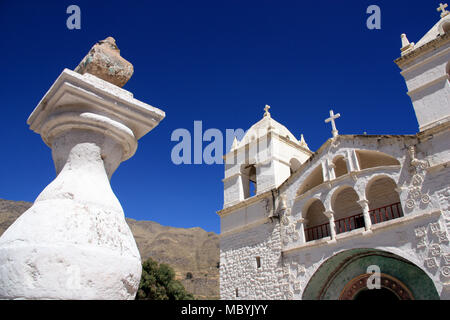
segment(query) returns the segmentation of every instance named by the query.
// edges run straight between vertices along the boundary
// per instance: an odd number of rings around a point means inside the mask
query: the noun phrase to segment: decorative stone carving
[[[436,234],[441,231],[441,226],[439,222],[434,222],[436,223],[430,223],[429,225],[430,229],[433,234]]]
[[[289,243],[297,241],[300,239],[300,235],[298,231],[296,231],[296,225],[298,221],[296,222],[294,218],[291,214],[291,208],[286,208],[286,204],[285,202],[286,198],[287,197],[283,194],[281,199],[285,199],[284,200],[280,200],[280,204],[281,208],[285,208],[282,210],[281,224],[282,230],[282,242],[284,245],[288,245]]]
[[[438,244],[433,244],[431,245],[430,246],[430,252],[432,256],[437,256],[441,254],[442,250],[440,245]]]
[[[121,162],[133,156],[137,147],[137,140],[154,128],[165,116],[163,111],[134,99],[131,93],[88,73],[84,75],[65,69],[30,116],[28,122],[32,130],[40,134],[43,140],[52,150],[57,176],[42,192],[32,205],[0,238],[0,299],[134,299],[140,281],[141,271],[141,260],[134,238],[125,220],[123,209],[111,188],[109,179]]]
[[[443,261],[445,265],[450,265],[450,254],[444,254],[446,255],[442,255]]]
[[[425,263],[426,267],[430,269],[434,269],[438,268],[438,266],[435,258],[433,257],[425,259]]]
[[[280,210],[284,210],[283,211],[287,208],[287,198],[286,194],[281,194],[280,197]]]
[[[447,274],[448,272],[447,267],[444,271],[444,266],[450,265],[449,264],[450,255],[445,254],[445,247],[444,243],[448,242],[447,232],[443,230],[440,221],[430,222],[427,226],[423,226],[415,228],[414,231],[415,235],[418,240],[416,248],[418,249],[425,250],[423,253],[429,257],[423,261],[427,268],[433,271],[439,270],[443,275],[443,273]]]
[[[425,237],[421,238],[420,238],[417,244],[417,247],[418,249],[427,248],[428,246],[427,242]]]
[[[302,265],[299,264],[297,268],[297,274],[304,274],[306,271],[305,267],[306,266]]]
[[[441,268],[441,275],[445,277],[450,277],[450,266],[445,266]]]
[[[293,293],[301,291],[303,286],[302,287],[303,275],[305,274],[306,270],[304,266],[296,261],[285,261],[283,265],[283,270],[284,278],[287,282],[285,287],[284,285],[282,289],[284,291],[286,296],[290,296],[290,291],[292,294],[293,299]]]
[[[340,141],[337,137],[333,137],[332,139],[331,137],[331,142],[330,146],[331,150],[335,150],[339,147],[340,143]]]
[[[421,238],[426,236],[426,227],[419,227],[414,230],[416,238]]]
[[[288,300],[292,300],[294,298],[294,294],[290,289],[287,291],[286,298]]]
[[[408,288],[399,280],[386,274],[380,274],[380,283],[381,287],[386,288],[394,293],[398,297],[402,300],[413,300],[413,296]],[[352,279],[344,288],[339,296],[339,300],[353,300],[357,294],[368,287],[367,283],[371,274],[363,274]]]
[[[426,204],[430,203],[430,198],[428,194],[423,194],[421,190],[424,179],[426,174],[426,170],[429,166],[428,162],[424,160],[420,160],[416,158],[416,152],[414,146],[408,147],[408,151],[410,159],[410,172],[412,176],[407,199],[405,204],[408,209],[412,209],[421,203]]]

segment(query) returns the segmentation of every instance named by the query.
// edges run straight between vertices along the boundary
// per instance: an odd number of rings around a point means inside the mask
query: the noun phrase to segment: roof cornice
[[[450,42],[450,34],[448,33],[443,35],[439,35],[437,38],[407,53],[394,61],[400,68],[403,68],[409,63],[413,60],[430,52],[431,51],[436,49]]]

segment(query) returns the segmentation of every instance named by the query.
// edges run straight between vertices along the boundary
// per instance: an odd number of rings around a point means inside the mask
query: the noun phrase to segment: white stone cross
[[[338,134],[338,130],[336,129],[335,120],[336,119],[340,117],[340,115],[339,113],[335,115],[333,111],[334,110],[330,110],[330,118],[327,118],[325,121],[325,123],[331,122],[332,126],[332,131],[333,137],[336,137]]]
[[[437,12],[442,11],[441,15],[441,19],[442,18],[448,15],[449,13],[450,15],[450,12],[445,9],[449,6],[448,5],[447,3],[443,4],[441,2],[438,9],[437,7]]]

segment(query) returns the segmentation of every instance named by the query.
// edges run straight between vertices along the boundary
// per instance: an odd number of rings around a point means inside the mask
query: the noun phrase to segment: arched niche
[[[290,167],[290,172],[291,174],[296,171],[296,170],[300,168],[301,164],[301,163],[298,159],[294,158],[293,158],[289,161]]]
[[[369,181],[366,187],[366,198],[369,202],[369,213],[371,217],[371,220],[374,224],[398,218],[403,216],[403,212],[399,195],[397,191],[397,185],[393,179],[387,176],[381,175],[373,178]]]
[[[317,166],[305,180],[298,190],[297,194],[300,195],[323,183],[324,182],[322,170],[322,166],[320,165],[318,166]]]
[[[243,186],[244,199],[246,199],[255,195],[257,191],[257,174],[255,165],[243,164],[241,166],[242,188]]]
[[[335,176],[337,178],[344,175],[348,173],[347,164],[345,159],[344,156],[341,155],[334,157],[333,161]]]
[[[356,229],[364,227],[364,220],[361,207],[358,202],[360,198],[356,191],[352,187],[348,186],[342,186],[335,191],[332,196],[331,201],[332,207],[334,214],[336,229],[337,234],[350,231]]]
[[[306,241],[310,241],[319,239],[325,237],[330,236],[329,222],[328,218],[324,215],[325,208],[322,202],[318,199],[313,198],[310,202],[306,204],[303,210],[303,216],[305,220],[304,227],[305,237]]]
[[[362,170],[374,167],[400,165],[399,161],[393,157],[387,154],[378,151],[366,150],[357,150],[356,153],[358,160],[361,171]]]

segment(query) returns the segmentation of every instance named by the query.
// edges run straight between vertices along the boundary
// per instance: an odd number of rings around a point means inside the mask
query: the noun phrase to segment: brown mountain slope
[[[200,299],[214,299],[219,297],[219,271],[218,267],[219,257],[219,240],[218,235],[212,232],[207,232],[200,228],[193,228],[187,229],[164,226],[152,221],[138,221],[127,218],[126,220],[136,240],[142,259],[144,260],[150,257],[161,263],[166,263],[173,267],[176,273],[178,279],[182,282],[186,289]],[[25,211],[32,205],[32,203],[20,201],[13,201],[0,199],[0,235]]]

